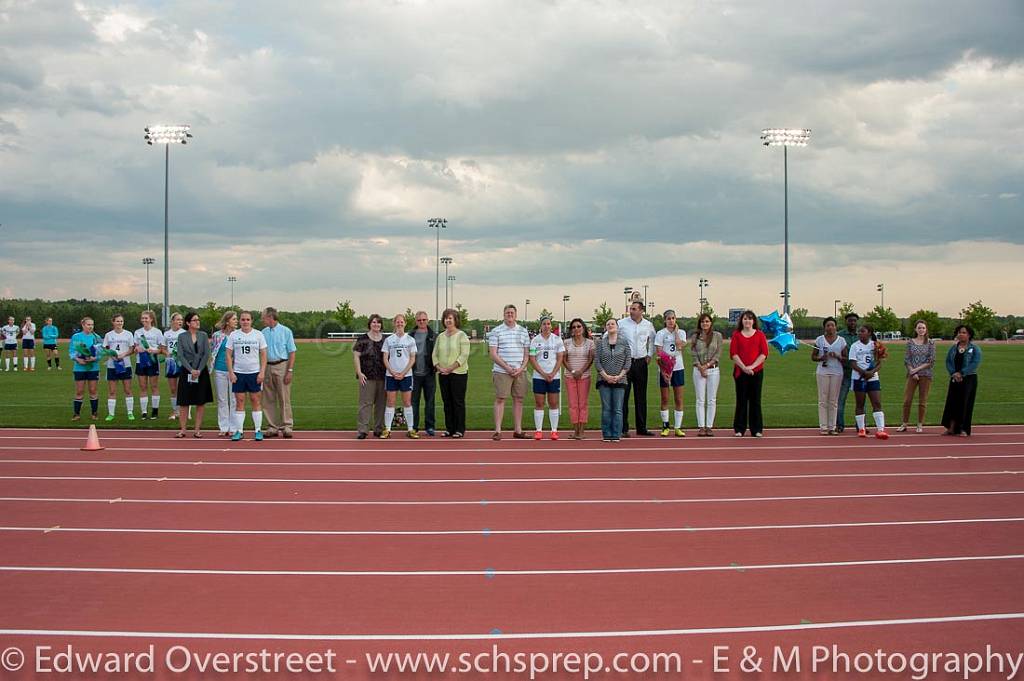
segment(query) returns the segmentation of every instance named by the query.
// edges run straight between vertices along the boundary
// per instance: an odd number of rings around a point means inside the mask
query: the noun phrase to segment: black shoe
[[[428,428],[425,432],[427,436],[432,437],[436,436],[435,435],[435,430],[433,429]]]
[[[362,440],[367,438],[367,433],[363,432],[357,434],[357,439]]]
[[[651,437],[655,436],[655,433],[648,430],[644,430],[646,431],[638,431],[637,434],[638,436],[647,437]]]

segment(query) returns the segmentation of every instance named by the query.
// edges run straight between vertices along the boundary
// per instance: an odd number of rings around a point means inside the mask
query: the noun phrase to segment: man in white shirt
[[[494,408],[495,431],[491,439],[500,441],[505,403],[510,394],[513,398],[514,438],[523,439],[527,437],[522,429],[523,400],[527,390],[527,372],[530,339],[527,330],[516,322],[517,310],[514,305],[510,304],[504,307],[504,323],[492,330],[488,339],[488,343],[493,364],[492,379],[496,394]]]
[[[655,329],[649,320],[644,319],[644,302],[634,301],[630,306],[630,316],[618,321],[619,338],[625,339],[630,347],[632,362],[628,375],[623,404],[622,437],[628,437],[628,404],[631,391],[634,397],[636,434],[640,436],[650,436],[654,434],[647,429],[647,400],[648,366],[654,350]]]

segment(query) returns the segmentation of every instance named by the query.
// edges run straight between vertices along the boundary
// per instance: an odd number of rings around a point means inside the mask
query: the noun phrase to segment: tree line
[[[951,339],[955,325],[963,322],[974,328],[977,338],[1007,339],[1024,326],[1024,317],[998,315],[980,300],[963,307],[958,318],[943,317],[933,310],[921,309],[901,318],[890,308],[875,307],[865,312],[855,310],[853,304],[845,303],[838,308],[839,322],[849,312],[858,311],[863,322],[873,325],[877,332],[899,331],[905,336],[912,336],[914,324],[920,319],[926,322],[933,337]],[[67,337],[80,326],[80,320],[87,316],[96,320],[98,329],[107,329],[114,314],[123,314],[130,330],[146,307],[143,303],[121,300],[94,301],[85,299],[50,301],[39,299],[0,299],[0,317],[13,316],[18,324],[30,315],[39,327],[46,317],[52,317],[62,336]],[[325,338],[331,332],[358,332],[366,329],[369,312],[357,313],[350,300],[343,300],[330,310],[291,311],[279,310],[279,318],[299,338]],[[502,323],[501,319],[471,318],[467,309],[460,304],[455,307],[461,317],[461,328],[473,337],[482,338],[487,331]],[[805,308],[796,308],[791,312],[796,334],[802,338],[813,338],[821,332],[822,317],[811,317]],[[199,307],[171,306],[171,312],[198,311],[204,329],[211,329],[229,308],[210,301]],[[620,315],[604,302],[593,311],[589,320],[594,330],[601,330],[606,321]],[[727,319],[717,317],[709,305],[706,309],[715,319],[714,328],[727,336],[733,330]],[[678,311],[679,326],[688,330],[695,328],[697,315],[688,316]],[[521,321],[531,331],[539,331],[539,319],[545,315],[554,316],[545,308],[535,318]],[[393,313],[382,313],[385,331],[393,330]],[[413,326],[414,310],[407,308],[403,311],[408,329]],[[659,312],[650,319],[658,329],[664,324]],[[162,313],[162,305],[154,304],[152,308],[160,320]]]

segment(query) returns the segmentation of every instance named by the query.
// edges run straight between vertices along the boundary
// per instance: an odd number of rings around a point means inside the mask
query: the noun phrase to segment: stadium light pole
[[[528,307],[531,301],[527,298],[525,301],[524,314],[524,319],[523,317],[524,324],[528,319]]]
[[[761,138],[763,146],[782,146],[784,150],[784,300],[783,310],[787,315],[790,311],[789,262],[788,247],[789,243],[788,234],[788,146],[803,147],[807,146],[811,133],[811,129],[798,129],[770,128],[762,130]]]
[[[624,289],[625,306],[626,310],[626,315],[628,315],[629,305],[629,295],[632,293],[633,289],[631,286],[625,286]]]
[[[456,305],[454,295],[454,283],[456,279],[456,275],[448,275],[447,279],[448,285],[446,285],[446,293],[447,291],[447,286],[450,285],[451,289],[451,306],[453,307]]]
[[[643,291],[643,298],[644,304],[646,307],[648,295],[647,294],[648,284],[644,284],[642,285]]]
[[[439,298],[440,259],[439,250],[439,244],[441,229],[447,228],[447,222],[445,218],[431,218],[427,220],[428,228],[436,230],[436,250],[435,273],[435,334],[440,330],[438,317],[440,313]]]
[[[144,129],[145,134],[144,138],[147,144],[152,146],[161,144],[165,146],[165,175],[164,218],[164,297],[162,315],[162,324],[164,328],[169,327],[170,314],[169,309],[169,150],[170,144],[187,144],[192,137],[189,125],[152,125]]]
[[[841,301],[841,299],[834,299],[834,315],[833,315],[836,319],[838,316],[838,305]]]
[[[566,305],[572,298],[568,295],[562,295],[563,309],[563,316],[561,334],[564,338],[565,332],[565,328],[564,328],[567,323]]]
[[[699,280],[699,287],[700,291],[699,302],[699,307],[700,313],[704,312],[706,308],[706,299],[704,295],[703,291],[705,287],[709,287],[710,284],[708,279],[702,277]]]
[[[142,260],[142,264],[146,265],[146,307],[147,311],[151,307],[150,300],[150,266],[155,263],[155,259],[151,257],[144,257]]]
[[[884,295],[885,287],[884,283],[880,283],[876,285],[876,290],[880,293],[881,297],[881,307],[883,311],[885,310],[884,299]]]
[[[227,279],[230,285],[230,306],[234,309],[234,285],[237,280],[237,276],[228,276]]]
[[[448,283],[447,285],[449,275],[448,270],[449,266],[454,260],[450,257],[446,256],[440,258],[440,262],[445,265],[445,278],[446,284],[445,295],[446,293],[445,302],[445,309],[449,308],[448,293]]]

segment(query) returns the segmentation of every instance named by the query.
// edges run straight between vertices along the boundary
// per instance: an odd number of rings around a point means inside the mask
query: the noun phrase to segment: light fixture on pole
[[[631,286],[625,286],[624,289],[625,304],[626,310],[626,315],[630,314],[629,313],[629,295],[632,293],[633,289]]]
[[[705,287],[709,287],[709,280],[703,277],[699,279],[699,287],[700,291],[699,300],[699,307],[700,313],[704,313],[706,310],[707,301],[704,295],[703,291]]]
[[[445,309],[449,308],[448,293],[448,267],[454,260],[450,257],[446,256],[440,258],[440,262],[445,265],[445,276],[446,286]]]
[[[788,232],[788,146],[802,147],[807,146],[811,132],[811,129],[798,129],[770,128],[762,130],[761,137],[763,146],[782,146],[784,150],[784,297],[784,313],[788,314],[790,310],[789,264],[788,247],[789,243]]]
[[[648,287],[647,283],[642,285],[643,291],[643,298],[644,304],[646,307],[647,301],[647,291]]]
[[[655,305],[653,301],[648,301],[647,306],[648,310],[648,314],[649,318],[654,316],[654,311]]]
[[[886,309],[884,303],[884,295],[885,287],[884,283],[880,283],[876,285],[876,290],[880,293],[881,297],[881,308],[883,311]]]
[[[171,144],[187,144],[192,137],[189,125],[153,125],[144,129],[146,144],[151,145],[165,145],[165,151],[164,244],[164,297],[162,315],[162,322],[165,329],[170,326],[169,284],[169,148]]]
[[[447,279],[446,292],[449,284],[451,288],[451,306],[455,307],[456,304],[454,296],[454,288],[456,277],[455,275],[448,275]]]
[[[151,309],[150,296],[150,266],[155,263],[155,259],[151,257],[144,257],[142,260],[142,264],[146,265],[146,308],[147,310]]]
[[[435,273],[435,314],[434,318],[435,332],[439,332],[439,321],[438,317],[440,313],[439,296],[440,261],[439,248],[440,231],[448,226],[445,218],[431,218],[427,220],[428,228],[436,230],[436,250]]]
[[[230,285],[230,306],[234,309],[234,285],[237,280],[237,276],[228,276],[227,279]]]
[[[561,334],[563,336],[565,336],[565,326],[567,325],[566,304],[571,299],[569,295],[563,295],[562,299],[563,305],[563,314]]]
[[[528,307],[531,302],[529,298],[525,299],[524,316],[524,322],[528,320],[529,319],[528,314]]]
[[[835,299],[834,302],[834,317],[838,319],[838,306],[841,301],[841,299]]]

